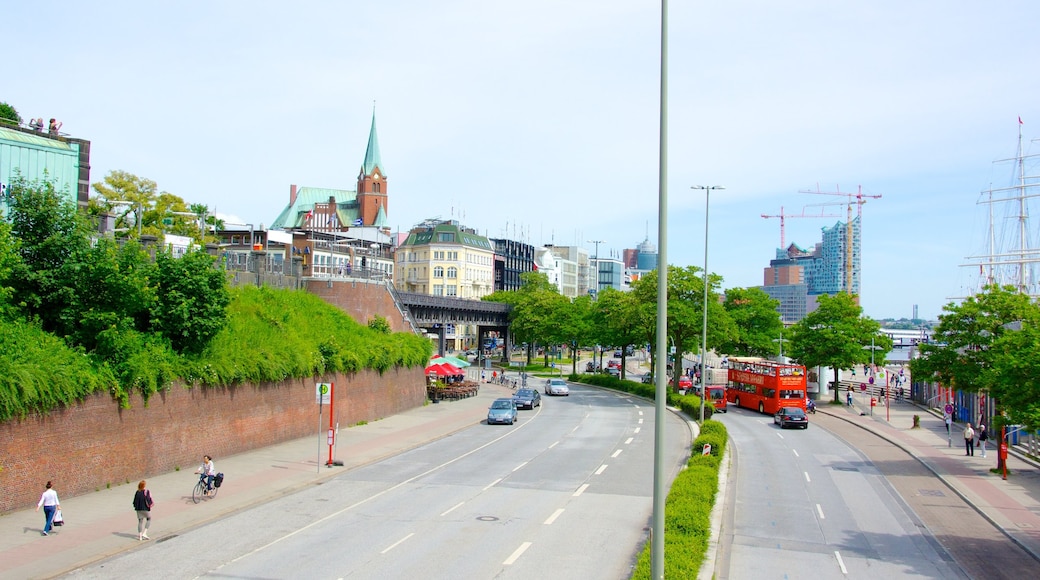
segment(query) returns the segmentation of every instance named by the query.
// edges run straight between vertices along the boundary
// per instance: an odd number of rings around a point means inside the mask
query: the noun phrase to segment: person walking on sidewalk
[[[149,490],[146,489],[146,480],[141,480],[138,485],[133,501],[133,507],[137,514],[139,541],[150,540],[147,533],[150,526],[150,510],[154,503]]]
[[[979,427],[977,432],[978,442],[979,447],[981,451],[981,457],[986,458],[986,446],[988,439],[988,433],[986,425],[983,423],[979,423]]]
[[[975,432],[970,423],[969,422],[963,432],[963,436],[965,441],[966,451],[966,456],[973,456],[974,448],[974,442]]]
[[[52,487],[52,482],[48,480],[43,493],[36,509],[37,513],[42,506],[45,513],[46,521],[42,533],[43,536],[48,536],[51,531],[55,514],[60,508],[60,503],[56,492]]]

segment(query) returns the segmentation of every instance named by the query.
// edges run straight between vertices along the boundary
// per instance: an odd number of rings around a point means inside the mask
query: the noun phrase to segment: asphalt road
[[[541,409],[520,412],[520,421],[514,426],[479,425],[401,455],[344,474],[325,483],[139,549],[70,574],[78,578],[146,577],[323,578],[626,578],[646,537],[652,508],[653,404],[626,396],[572,385],[571,397],[544,398]],[[666,461],[671,478],[678,472],[691,440],[686,423],[669,413]]]
[[[813,415],[808,430],[782,430],[773,425],[772,417],[731,406],[728,414],[714,416],[727,424],[735,457],[727,516],[724,521],[716,577],[722,579],[799,578],[966,578],[965,574],[927,530],[873,462],[829,431],[822,428],[822,414]]]

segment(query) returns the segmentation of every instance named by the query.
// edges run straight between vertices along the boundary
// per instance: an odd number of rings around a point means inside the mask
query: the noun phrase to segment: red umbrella
[[[433,364],[425,368],[426,374],[436,374],[442,376],[449,376],[462,375],[463,373],[460,369],[448,363],[440,363],[438,364]]]

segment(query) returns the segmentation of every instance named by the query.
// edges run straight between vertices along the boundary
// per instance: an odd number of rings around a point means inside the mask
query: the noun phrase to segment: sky
[[[992,162],[1016,155],[1020,126],[1027,153],[1040,147],[1040,34],[1040,2],[940,0],[668,2],[665,180],[661,184],[661,2],[601,0],[472,0],[348,2],[183,1],[171,2],[16,0],[4,8],[3,41],[6,73],[0,81],[0,100],[14,106],[25,119],[41,116],[63,121],[62,132],[91,141],[91,181],[118,169],[156,181],[159,189],[211,207],[233,224],[270,224],[287,204],[291,184],[354,190],[374,111],[389,196],[388,216],[393,229],[403,231],[428,218],[456,219],[483,234],[539,244],[576,245],[614,257],[645,240],[658,244],[659,191],[667,191],[667,258],[672,265],[703,267],[708,222],[708,269],[723,276],[723,288],[758,286],[780,243],[780,220],[764,215],[825,215],[830,217],[785,218],[785,243],[810,248],[821,239],[820,229],[846,220],[847,205],[848,197],[803,192],[862,192],[863,243],[861,304],[869,317],[890,318],[937,318],[944,305],[976,289],[979,269],[961,267],[986,249],[988,218],[979,193],[1009,184],[1010,167]],[[705,220],[705,194],[693,185],[716,185]]]

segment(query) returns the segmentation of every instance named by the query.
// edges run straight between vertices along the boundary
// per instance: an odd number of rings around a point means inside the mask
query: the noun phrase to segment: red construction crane
[[[801,214],[784,214],[784,206],[781,206],[779,215],[773,215],[761,214],[762,218],[780,218],[780,249],[786,249],[785,238],[785,218],[815,218],[840,217],[839,215],[827,214],[811,215],[807,215],[804,206]]]
[[[858,186],[857,193],[841,192],[840,187],[836,186],[836,191],[832,192],[823,192],[817,183],[817,190],[801,190],[800,193],[804,193],[828,195],[843,196],[847,198],[847,202],[846,245],[846,257],[844,283],[844,288],[847,293],[851,294],[852,275],[853,270],[852,265],[852,244],[853,240],[852,229],[852,206],[857,204],[857,215],[860,219],[861,230],[862,232],[862,206],[866,201],[867,198],[874,199],[880,199],[882,195],[866,195],[862,193],[862,186]]]

